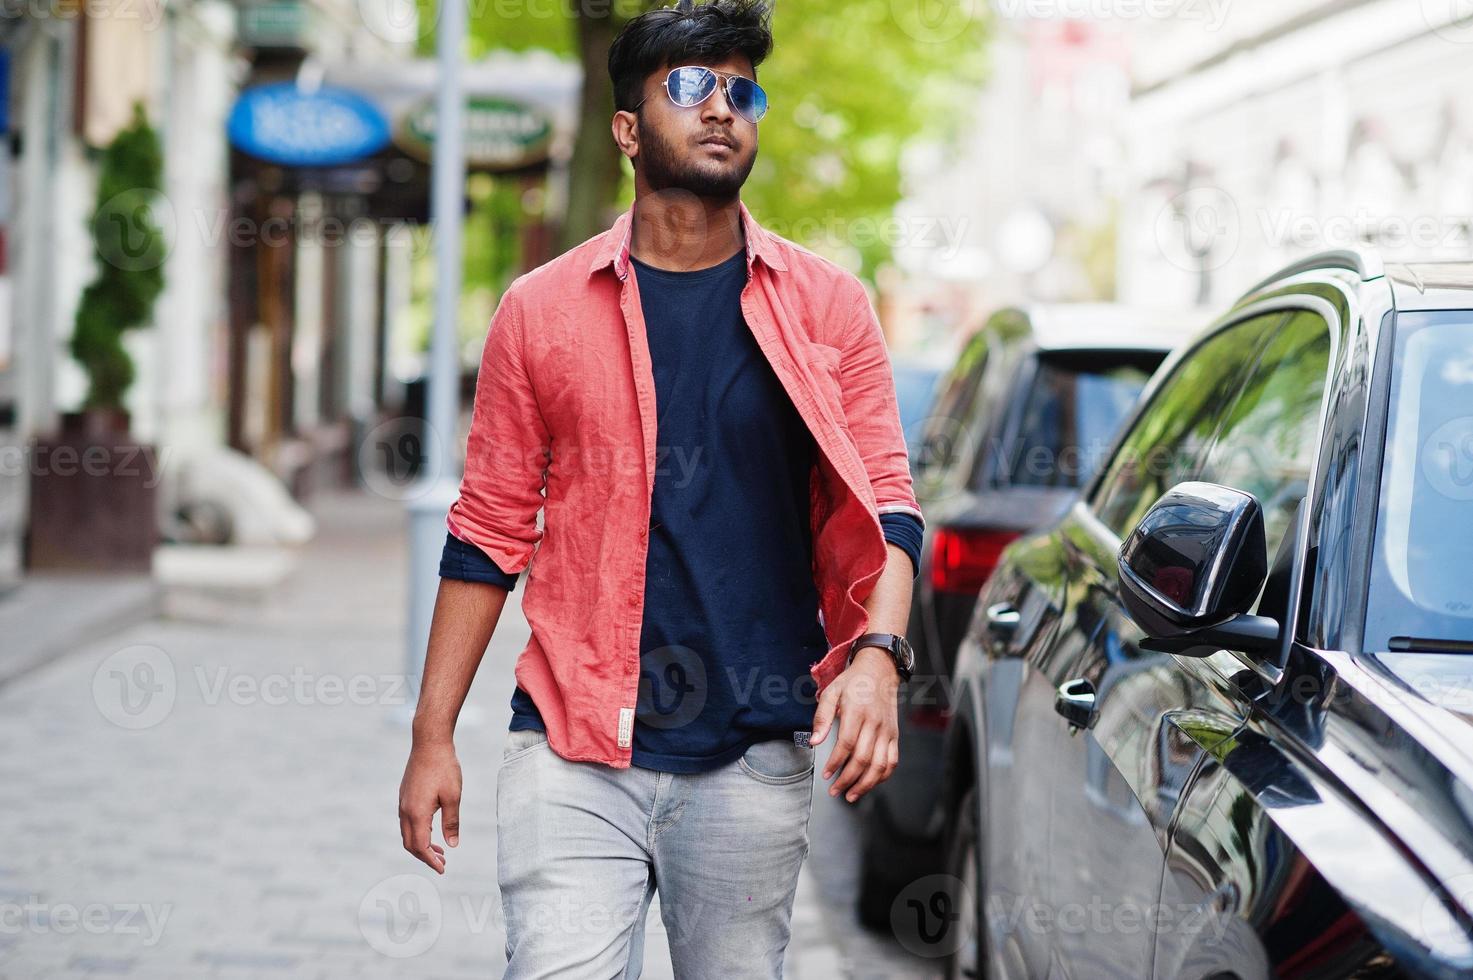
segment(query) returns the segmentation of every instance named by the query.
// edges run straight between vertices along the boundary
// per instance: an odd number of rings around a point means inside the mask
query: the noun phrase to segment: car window
[[[980,390],[982,377],[988,361],[989,346],[986,334],[980,331],[968,341],[954,366],[948,374],[926,420],[916,456],[918,493],[940,483],[947,468],[958,453],[964,428]]]
[[[1154,352],[1079,351],[1042,353],[1008,439],[1006,458],[990,467],[994,454],[980,453],[972,480],[973,489],[982,489],[984,482],[1014,486],[1078,488],[1092,476],[1112,446],[1118,430],[1164,355]]]
[[[1229,411],[1261,349],[1287,314],[1276,312],[1244,320],[1218,332],[1187,354],[1156,390],[1111,459],[1089,502],[1097,517],[1122,539],[1164,493],[1177,483],[1194,479],[1204,454]]]
[[[1469,518],[1473,495],[1473,316],[1466,312],[1400,313],[1395,324],[1395,350],[1365,626],[1365,649],[1375,651],[1468,651],[1473,643],[1473,591],[1464,577],[1473,563],[1473,521]]]
[[[1274,333],[1225,417],[1195,479],[1230,487],[1254,495],[1263,509],[1268,557],[1272,561],[1301,498],[1307,493],[1311,466],[1318,440],[1321,404],[1331,353],[1330,327],[1319,314],[1296,310]]]

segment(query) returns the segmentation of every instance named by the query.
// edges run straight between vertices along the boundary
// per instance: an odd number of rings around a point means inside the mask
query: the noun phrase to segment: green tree
[[[140,101],[134,103],[132,122],[118,133],[102,153],[96,203],[89,221],[97,275],[83,291],[75,317],[69,351],[87,373],[89,386],[83,407],[87,409],[119,410],[134,378],[134,365],[123,344],[123,333],[146,322],[163,285],[163,264],[168,246],[154,213],[162,183],[163,162],[159,140]]]
[[[742,196],[757,217],[775,231],[822,252],[848,252],[868,275],[891,254],[896,229],[886,224],[901,193],[900,154],[909,141],[921,138],[950,142],[970,120],[967,110],[984,78],[987,25],[983,0],[777,0],[774,7],[775,53],[758,71],[774,107],[762,123],[760,156]],[[613,145],[607,126],[614,108],[606,66],[608,45],[629,17],[660,4],[636,0],[566,0],[562,2],[508,1],[471,7],[469,55],[477,58],[492,48],[544,48],[581,61],[585,77],[562,241],[568,247],[604,228],[609,207],[631,197],[630,170]],[[433,31],[422,39],[432,49]]]

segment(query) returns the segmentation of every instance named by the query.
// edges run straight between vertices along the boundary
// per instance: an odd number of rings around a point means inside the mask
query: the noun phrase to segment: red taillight
[[[949,719],[951,715],[950,709],[940,706],[922,706],[911,709],[909,717],[912,726],[918,730],[927,730],[937,732],[944,732],[948,726]]]
[[[967,530],[940,528],[934,537],[930,572],[932,588],[936,591],[975,594],[981,589],[998,564],[1002,552],[1006,546],[1018,537],[1018,533],[989,530]]]

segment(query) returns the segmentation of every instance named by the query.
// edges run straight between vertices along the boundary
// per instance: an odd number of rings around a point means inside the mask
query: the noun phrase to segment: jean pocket
[[[738,760],[738,768],[753,779],[770,785],[783,785],[803,781],[811,777],[814,771],[814,751],[812,747],[798,745],[780,738],[753,743]]]
[[[528,754],[548,744],[546,732],[541,730],[533,729],[512,730],[507,733],[503,755],[503,763],[509,762]]]

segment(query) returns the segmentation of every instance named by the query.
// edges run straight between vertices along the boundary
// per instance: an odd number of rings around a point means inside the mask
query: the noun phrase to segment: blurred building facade
[[[1458,4],[1399,0],[1281,0],[1272,4],[1234,4],[1221,24],[1210,30],[1205,20],[1167,20],[1133,36],[1133,86],[1126,133],[1126,167],[1119,254],[1119,293],[1130,302],[1197,303],[1220,308],[1243,289],[1293,258],[1325,248],[1345,247],[1361,240],[1376,244],[1388,258],[1473,258],[1473,21],[1456,19]]]
[[[1129,97],[1127,37],[1119,25],[1076,19],[1044,19],[1004,15],[1001,6],[988,51],[990,80],[973,105],[958,107],[964,118],[961,144],[952,148],[920,146],[906,160],[907,194],[897,211],[907,245],[897,250],[897,275],[885,287],[900,344],[925,348],[952,345],[991,308],[1027,300],[1062,301],[1110,298],[1114,283],[1116,212],[1123,174],[1121,132]]]
[[[135,4],[29,7],[25,16],[0,19],[0,111],[7,140],[0,154],[0,590],[19,579],[25,560],[31,470],[44,464],[35,449],[84,398],[87,380],[68,349],[80,295],[95,273],[90,229],[102,152],[141,100],[164,154],[163,192],[153,214],[168,241],[163,284],[150,324],[124,334],[137,374],[125,400],[132,437],[158,448],[162,470],[230,448],[249,456],[302,497],[315,486],[356,482],[366,433],[385,420],[418,415],[412,363],[405,365],[406,317],[428,253],[430,159],[433,153],[435,65],[414,53],[424,31],[414,0],[143,0]],[[465,71],[469,170],[517,180],[541,202],[558,192],[547,173],[570,152],[580,74],[576,67],[549,55],[497,53]],[[386,130],[374,147],[313,158],[334,136],[316,96],[327,92],[357,100]],[[547,227],[533,222],[523,234],[521,256],[532,264],[549,258]],[[252,117],[253,100],[272,87],[283,97]]]
[[[5,146],[0,152],[0,474],[0,582],[15,580],[21,567],[31,467],[46,464],[29,456],[32,440],[54,430],[60,412],[78,406],[87,381],[66,350],[81,291],[94,275],[89,223],[95,204],[98,153],[130,119],[134,100],[142,100],[165,148],[164,213],[173,216],[218,212],[224,201],[224,153],[217,126],[233,95],[233,7],[222,0],[171,3],[143,0],[113,8],[32,5],[0,24]],[[217,338],[223,315],[223,267],[218,253],[199,235],[177,235],[168,227],[172,240],[165,291],[156,304],[154,326],[125,337],[138,373],[128,401],[135,433],[147,441],[205,432],[219,405]]]

